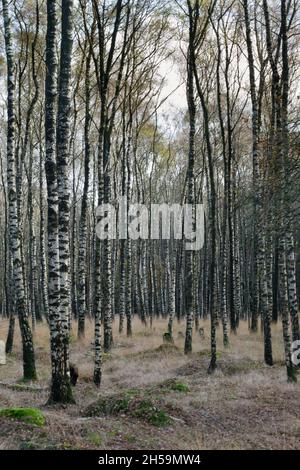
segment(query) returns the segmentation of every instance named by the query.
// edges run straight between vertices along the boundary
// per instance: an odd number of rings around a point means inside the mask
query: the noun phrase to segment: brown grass
[[[67,449],[71,448],[132,449],[299,449],[300,422],[299,385],[287,384],[283,364],[283,349],[280,325],[273,327],[273,344],[275,365],[271,368],[264,365],[262,334],[249,334],[247,324],[242,322],[238,334],[230,337],[230,348],[225,350],[222,346],[221,327],[218,331],[219,354],[217,371],[212,377],[206,373],[209,362],[209,322],[201,322],[206,335],[203,339],[195,332],[193,342],[193,353],[187,357],[183,353],[184,339],[177,334],[184,331],[184,323],[174,325],[175,348],[161,348],[163,333],[166,329],[166,320],[155,320],[152,330],[135,319],[133,339],[118,334],[118,324],[114,323],[114,347],[111,354],[104,355],[103,380],[100,392],[93,385],[93,324],[87,323],[86,339],[76,342],[76,329],[74,324],[71,342],[71,360],[79,366],[79,382],[74,391],[76,404],[68,407],[46,407],[50,371],[49,354],[49,335],[47,325],[39,325],[35,335],[36,356],[39,379],[33,386],[40,387],[38,392],[14,389],[10,386],[22,378],[20,338],[17,330],[14,352],[8,359],[6,366],[0,366],[0,406],[28,406],[41,408],[46,417],[46,426],[41,428],[0,418],[0,449],[19,449],[24,448],[47,449],[52,448]],[[110,396],[135,388],[155,395],[160,392],[158,386],[171,378],[187,384],[189,391],[185,393],[169,390],[162,397],[164,405],[169,411],[172,423],[167,426],[158,428],[146,422],[127,415],[88,417],[84,415],[85,408],[100,396]],[[5,340],[8,324],[4,321],[0,325],[0,339]]]

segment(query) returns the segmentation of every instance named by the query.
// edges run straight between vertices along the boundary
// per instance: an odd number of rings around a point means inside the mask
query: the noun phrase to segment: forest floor
[[[46,406],[50,373],[48,332],[45,324],[39,325],[35,334],[36,358],[39,378],[37,382],[30,384],[22,382],[21,351],[18,331],[16,335],[14,353],[7,358],[7,365],[0,367],[0,407],[34,407],[40,409],[46,418],[46,424],[40,427],[0,416],[0,449],[188,449],[300,449],[300,384],[287,384],[283,359],[283,350],[280,325],[273,327],[274,367],[266,367],[263,362],[263,342],[261,333],[249,334],[247,324],[242,321],[237,335],[231,335],[229,349],[220,348],[218,354],[218,368],[213,376],[206,375],[209,362],[209,321],[201,322],[205,335],[203,339],[195,332],[193,340],[193,353],[186,357],[183,352],[185,323],[174,325],[175,346],[163,345],[162,336],[166,328],[166,321],[156,319],[152,329],[142,325],[136,318],[133,327],[134,334],[131,339],[119,334],[114,324],[114,347],[111,354],[104,354],[102,387],[98,391],[93,384],[93,325],[87,322],[86,338],[80,342],[76,341],[76,331],[71,336],[71,360],[79,367],[79,381],[73,392],[77,404],[64,407],[56,406]],[[0,325],[0,339],[5,340],[8,325],[4,320]],[[219,342],[221,346],[221,328],[218,329]]]

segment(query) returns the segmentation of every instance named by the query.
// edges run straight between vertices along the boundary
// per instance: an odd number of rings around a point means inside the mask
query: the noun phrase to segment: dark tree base
[[[217,365],[215,359],[211,359],[211,361],[207,371],[208,374],[211,375],[214,373],[217,367]]]
[[[294,367],[292,366],[288,367],[287,365],[287,378],[288,382],[292,383],[296,383],[297,381],[296,371]]]
[[[30,381],[32,380],[36,380],[37,376],[35,364],[34,352],[30,349],[29,351],[23,349],[23,374],[24,380]]]
[[[99,388],[100,388],[102,375],[101,372],[94,372],[94,384]]]
[[[74,404],[75,402],[74,398],[73,397],[70,381],[68,378],[64,378],[66,379],[59,379],[52,381],[51,392],[49,399],[47,403],[49,405],[58,403],[65,404]]]
[[[15,317],[11,315],[9,323],[9,328],[7,337],[6,344],[5,348],[6,354],[10,354],[12,352],[13,348],[14,335],[15,325]]]
[[[184,352],[186,354],[190,354],[192,351],[192,338],[190,337],[186,337],[185,341]]]

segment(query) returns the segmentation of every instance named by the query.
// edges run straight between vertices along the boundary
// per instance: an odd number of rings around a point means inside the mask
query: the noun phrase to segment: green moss
[[[134,396],[139,392],[133,389],[128,389],[124,393],[107,397],[102,397],[94,404],[93,404],[86,410],[87,416],[96,416],[100,414],[107,415],[116,415],[120,413],[124,413],[128,412],[130,403]]]
[[[189,390],[189,389],[188,385],[182,382],[174,380],[173,382],[172,380],[169,386],[169,389],[173,391],[175,391],[183,393],[187,393]]]
[[[131,389],[127,389],[125,392],[126,395],[133,396],[137,396],[140,392],[140,390],[133,388]]]
[[[61,446],[62,449],[65,450],[71,450],[73,448],[71,444],[68,442],[63,442]]]
[[[150,415],[148,419],[149,423],[155,426],[161,427],[169,425],[171,421],[169,417],[165,411],[163,410],[158,410],[156,411]]]
[[[125,436],[124,434],[124,440],[125,440],[130,443],[132,443],[136,442],[136,438],[135,436],[130,434],[126,434]]]
[[[0,409],[0,416],[1,416],[18,420],[31,424],[34,424],[38,426],[43,426],[45,423],[45,418],[43,414],[38,409],[32,408],[4,408]]]
[[[145,399],[140,402],[137,406],[133,413],[134,417],[143,418],[151,424],[155,426],[165,426],[170,423],[170,419],[168,415],[165,410],[157,408],[155,404],[149,399]]]
[[[115,398],[111,397],[113,398],[102,398],[97,402],[97,406],[95,409],[94,414],[118,414],[119,412],[127,410],[128,406],[128,400],[121,398]]]
[[[173,392],[174,391],[178,392],[185,393],[189,392],[189,388],[188,385],[174,378],[162,382],[162,383],[158,386],[160,390],[161,391],[165,393]],[[155,392],[155,389],[152,389],[152,392]]]
[[[148,413],[152,411],[152,407],[153,407],[151,400],[146,399],[144,400],[143,400],[139,403],[138,404],[134,412],[134,415],[138,417],[142,417],[146,415]]]
[[[98,433],[94,432],[90,432],[88,435],[88,439],[92,445],[100,446],[102,443],[102,438]]]
[[[108,435],[108,437],[112,438],[117,436],[119,434],[119,430],[117,429],[118,430],[113,430],[109,431],[107,435]]]
[[[144,394],[140,390],[130,389],[120,394],[101,398],[95,403],[89,406],[85,411],[84,415],[90,417],[102,415],[111,415],[126,414],[133,417],[141,419],[155,426],[163,426],[169,424],[170,419],[166,411],[159,406],[157,398],[153,399],[147,396],[147,390]]]

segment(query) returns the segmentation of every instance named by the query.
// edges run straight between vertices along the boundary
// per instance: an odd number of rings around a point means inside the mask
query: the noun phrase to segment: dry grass
[[[166,328],[166,320],[155,320],[152,330],[144,326],[136,319],[134,323],[134,337],[129,339],[117,332],[118,325],[114,324],[114,347],[111,354],[104,356],[102,388],[99,392],[92,384],[93,360],[93,325],[88,322],[86,338],[80,342],[76,341],[76,329],[73,330],[71,342],[71,359],[79,368],[79,382],[74,391],[77,404],[67,407],[47,407],[49,371],[49,333],[46,325],[40,325],[35,335],[36,355],[39,380],[35,386],[39,387],[39,393],[3,385],[16,383],[22,376],[20,339],[17,331],[14,352],[9,358],[6,366],[0,366],[0,407],[9,406],[39,407],[46,415],[46,426],[41,428],[0,418],[0,449],[19,449],[24,448],[47,449],[52,448],[67,449],[71,448],[142,449],[299,449],[300,423],[299,385],[287,384],[283,365],[283,350],[280,325],[273,327],[274,365],[271,369],[263,364],[263,344],[261,334],[249,334],[246,323],[241,323],[238,335],[230,337],[230,348],[226,350],[221,346],[221,328],[218,332],[219,348],[218,369],[212,377],[206,373],[209,362],[209,322],[202,322],[205,333],[204,339],[194,333],[194,351],[189,357],[183,354],[183,339],[179,333],[184,331],[184,323],[175,325],[175,348],[162,348],[162,335]],[[188,392],[182,393],[170,390],[162,394],[162,400],[171,418],[171,424],[159,428],[125,413],[112,416],[86,417],[84,410],[100,396],[112,396],[133,388],[152,394],[154,400],[160,392],[159,385],[174,377],[188,386]],[[4,321],[0,325],[0,339],[5,339],[8,325]]]

